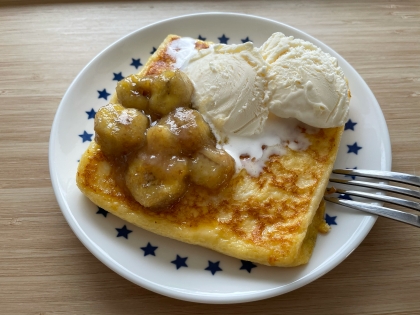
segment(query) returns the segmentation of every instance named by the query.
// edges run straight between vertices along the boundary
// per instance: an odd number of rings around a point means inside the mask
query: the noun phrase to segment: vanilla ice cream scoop
[[[326,128],[342,126],[347,121],[349,107],[350,95],[346,79],[335,58],[324,52],[320,48],[309,42],[291,37],[287,37],[281,33],[274,33],[260,48],[259,50],[264,59],[269,65],[268,75],[269,79],[268,88],[271,96],[268,105],[269,111],[280,117],[285,118],[293,117],[309,125],[320,128]]]
[[[192,97],[193,107],[197,109],[211,125],[219,138],[232,134],[246,136],[260,133],[268,116],[266,91],[267,85],[266,73],[267,69],[266,63],[251,42],[238,45],[225,45],[217,44],[208,49],[198,51],[196,55],[190,59],[188,65],[182,70],[187,74],[194,84],[195,90]]]

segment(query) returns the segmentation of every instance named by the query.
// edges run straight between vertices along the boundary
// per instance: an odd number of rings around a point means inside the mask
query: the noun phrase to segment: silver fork
[[[415,198],[420,199],[420,192],[415,190],[386,184],[384,181],[391,181],[411,185],[416,187],[420,187],[420,177],[413,175],[401,173],[382,171],[363,170],[351,169],[335,169],[332,173],[354,177],[355,176],[375,179],[382,182],[373,182],[333,178],[330,178],[330,182],[367,188],[377,190],[376,193],[372,191],[373,193],[356,190],[345,190],[337,188],[329,188],[329,194],[336,193],[361,197],[402,206],[415,210],[420,211],[420,203],[406,199],[398,198],[381,194],[377,191],[383,191],[395,193]],[[419,227],[420,227],[420,216],[413,214],[381,206],[380,205],[333,197],[328,195],[323,196],[325,200],[338,204],[358,210],[385,217]]]

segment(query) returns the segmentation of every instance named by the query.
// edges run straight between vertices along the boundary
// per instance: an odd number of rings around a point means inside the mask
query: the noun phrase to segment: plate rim
[[[48,155],[50,175],[54,193],[62,213],[73,232],[82,243],[95,257],[112,270],[131,282],[149,290],[169,297],[192,302],[215,304],[225,304],[249,302],[269,298],[289,292],[309,284],[332,270],[357,248],[369,233],[378,216],[366,216],[357,228],[362,230],[351,243],[352,247],[349,252],[349,241],[344,244],[336,254],[329,258],[307,275],[287,284],[265,290],[260,290],[256,292],[245,292],[228,294],[224,293],[186,292],[181,289],[177,290],[141,277],[133,273],[121,265],[113,261],[106,252],[92,241],[83,230],[72,213],[60,186],[53,156],[56,148],[55,141],[60,117],[65,103],[76,83],[82,77],[89,67],[107,51],[116,45],[137,33],[161,24],[198,16],[231,16],[254,19],[279,25],[305,35],[316,42],[320,42],[343,60],[346,64],[357,76],[364,88],[376,102],[374,106],[378,121],[386,132],[387,143],[384,150],[389,158],[384,165],[380,166],[385,170],[391,170],[392,156],[390,137],[385,118],[378,102],[367,84],[356,70],[342,57],[335,50],[309,34],[290,25],[264,17],[248,14],[229,12],[214,12],[205,12],[182,15],[157,21],[130,32],[113,42],[101,51],[84,66],[70,84],[62,98],[55,114],[50,134]],[[325,270],[322,266],[328,263],[330,267]],[[141,284],[136,280],[141,279]]]

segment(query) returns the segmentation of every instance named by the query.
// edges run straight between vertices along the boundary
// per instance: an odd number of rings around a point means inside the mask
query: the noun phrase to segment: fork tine
[[[396,220],[405,223],[418,227],[420,227],[420,216],[404,212],[397,210],[379,206],[372,204],[366,203],[350,200],[346,200],[335,198],[337,197],[324,196],[324,199],[331,202],[348,207],[358,210],[381,216]]]
[[[335,189],[336,192],[342,194],[346,194],[376,200],[398,205],[409,208],[415,210],[420,211],[420,204],[416,202],[399,198],[383,195],[374,194],[370,193],[352,190],[349,190]]]
[[[408,196],[414,197],[420,199],[420,192],[409,189],[402,187],[395,186],[378,183],[367,182],[363,181],[351,180],[340,179],[330,178],[330,182],[338,183],[342,184],[358,186],[376,189],[391,192],[397,193]]]
[[[362,170],[354,169],[336,169],[332,171],[334,174],[338,174],[374,178],[392,181],[413,185],[420,188],[420,177],[418,176],[402,173],[383,171]]]

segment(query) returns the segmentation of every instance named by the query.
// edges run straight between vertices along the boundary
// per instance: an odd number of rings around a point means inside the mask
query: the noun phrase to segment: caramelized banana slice
[[[135,200],[145,207],[154,207],[154,208],[167,206],[178,200],[185,192],[187,188],[186,177],[188,174],[188,168],[186,160],[175,157],[169,158],[165,156],[163,158],[158,155],[154,155],[143,152],[130,163],[125,178],[127,187],[130,191]]]
[[[189,164],[190,174],[190,178],[193,183],[212,189],[218,188],[223,184],[231,179],[235,172],[235,161],[226,151],[218,149],[214,147],[204,147],[192,157]]]
[[[149,151],[154,154],[164,154],[170,156],[176,155],[180,155],[181,151],[181,145],[176,135],[172,133],[169,127],[165,125],[156,125],[149,128],[146,135],[147,141],[147,147]]]
[[[168,114],[176,108],[179,107],[191,107],[191,99],[193,91],[193,87],[192,83],[186,74],[178,70],[167,70],[158,76],[153,78],[151,82],[151,94],[149,102],[149,110],[161,117]]]
[[[208,125],[204,120],[199,112],[195,110],[180,107],[161,119],[158,124],[161,125],[167,126],[170,130],[176,136],[181,148],[183,154],[191,154],[208,144],[215,144],[215,139]]]
[[[119,156],[140,148],[146,144],[146,130],[150,124],[148,118],[139,111],[133,108],[129,108],[127,109],[118,104],[108,104],[108,105],[101,107],[95,116],[94,126],[95,134],[95,140],[100,146],[106,156]]]
[[[151,93],[151,89],[152,77],[141,77],[137,75],[131,75],[117,83],[116,91],[119,102],[125,107],[130,108],[135,108],[141,110],[147,110]]]

